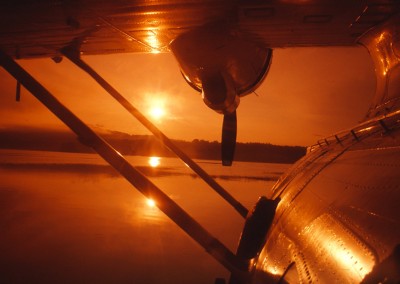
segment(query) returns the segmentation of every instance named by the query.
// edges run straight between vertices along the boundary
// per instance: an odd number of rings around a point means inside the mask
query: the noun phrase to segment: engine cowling
[[[216,22],[190,31],[177,37],[171,44],[170,47],[180,66],[181,71],[188,84],[198,91],[202,93],[203,99],[207,106],[221,114],[233,113],[239,104],[239,97],[246,95],[254,91],[262,81],[267,73],[271,62],[272,50],[264,47],[248,40],[244,36],[234,31],[230,30],[226,24],[220,22]]]
[[[240,97],[248,94],[254,91],[262,81],[267,73],[271,62],[272,50],[261,46],[247,39],[242,35],[229,29],[227,24],[219,22],[214,22],[199,28],[194,29],[177,37],[170,45],[172,51],[180,66],[181,72],[187,83],[202,94],[203,101],[210,108],[219,113],[224,115],[222,130],[221,153],[222,164],[230,166],[233,160],[236,142],[237,125],[236,110],[240,101]]]

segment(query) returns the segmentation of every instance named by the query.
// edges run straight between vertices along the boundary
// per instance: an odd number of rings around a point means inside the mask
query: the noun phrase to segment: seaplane
[[[201,0],[185,1],[173,0],[167,1],[119,0],[111,1],[77,0],[25,0],[21,1],[3,1],[0,5],[0,65],[17,80],[16,95],[18,101],[21,85],[25,88],[72,130],[81,141],[92,148],[138,190],[147,197],[151,197],[165,214],[230,272],[230,279],[217,278],[214,283],[400,283],[400,99],[400,2],[395,0],[332,0],[207,1]],[[251,211],[247,209],[176,146],[120,93],[82,59],[81,55],[123,53],[145,53],[172,52],[178,63],[184,80],[199,93],[207,106],[223,116],[221,158],[223,166],[230,166],[234,158],[237,124],[236,110],[241,99],[255,91],[268,73],[274,49],[288,47],[312,47],[316,46],[359,46],[367,50],[374,65],[376,81],[375,95],[363,120],[354,126],[320,140],[308,147],[307,154],[277,181],[270,196],[261,196]],[[18,64],[18,59],[35,58],[50,57],[56,62],[68,59],[86,72],[163,143],[201,177],[246,220],[236,252],[232,251],[211,234],[64,105],[29,73]]]

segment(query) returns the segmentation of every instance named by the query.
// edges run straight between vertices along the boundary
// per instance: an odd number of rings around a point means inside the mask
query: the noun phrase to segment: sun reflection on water
[[[154,168],[159,166],[161,162],[161,158],[160,157],[152,156],[153,157],[149,157],[148,162],[149,165]]]
[[[157,202],[155,199],[151,198],[146,198],[141,202],[143,202],[140,208],[137,212],[140,215],[138,219],[136,219],[136,223],[138,220],[139,222],[144,221],[150,221],[151,224],[156,225],[160,225],[165,224],[166,221],[168,221],[167,217],[163,214],[162,213],[157,206]]]

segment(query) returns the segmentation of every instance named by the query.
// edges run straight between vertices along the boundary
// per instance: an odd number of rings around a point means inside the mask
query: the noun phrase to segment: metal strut
[[[21,97],[21,83],[18,81],[17,80],[16,87],[16,101],[19,102]]]
[[[10,56],[0,51],[0,64],[55,115],[69,127],[74,132],[87,143],[105,160],[112,166],[146,197],[157,200],[157,206],[163,212],[200,245],[212,256],[230,271],[239,276],[245,276],[248,270],[248,262],[237,257],[217,239],[215,238],[155,185],[137,170],[120,154],[109,144],[99,136],[60,102],[36,80],[13,60]]]
[[[168,148],[174,153],[194,171],[200,177],[223,198],[245,219],[249,211],[244,206],[233,197],[220,185],[211,177],[196,163],[183,152],[164,134],[136,108],[94,70],[80,58],[79,54],[74,47],[70,47],[62,49],[62,53],[70,60],[87,73],[97,82],[114,98],[132,115],[136,118],[157,138]]]

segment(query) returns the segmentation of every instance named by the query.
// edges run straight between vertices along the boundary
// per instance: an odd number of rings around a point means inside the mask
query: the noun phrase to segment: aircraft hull
[[[310,283],[316,281],[323,283],[358,283],[364,280],[365,283],[375,283],[389,279],[399,281],[400,275],[398,255],[400,246],[400,214],[398,208],[400,201],[400,133],[397,114],[388,121],[374,122],[356,132],[350,132],[344,137],[316,147],[293,167],[274,187],[273,199],[281,198],[267,241],[258,259],[255,276],[255,283],[263,283],[270,278],[278,280],[282,277],[289,283]]]

